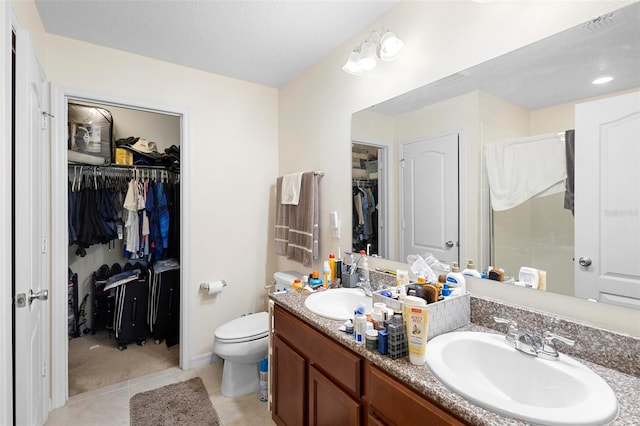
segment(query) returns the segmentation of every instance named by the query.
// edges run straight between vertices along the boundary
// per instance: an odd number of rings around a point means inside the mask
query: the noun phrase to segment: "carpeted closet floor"
[[[134,343],[128,345],[127,349],[119,351],[113,334],[110,339],[107,331],[101,330],[94,335],[88,334],[82,337],[74,338],[69,340],[69,397],[160,371],[179,366],[179,344],[168,349],[164,341],[157,345],[149,338],[144,346],[139,346]]]

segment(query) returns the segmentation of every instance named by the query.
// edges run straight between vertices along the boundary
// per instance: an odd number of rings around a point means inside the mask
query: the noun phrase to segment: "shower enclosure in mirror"
[[[417,139],[427,139],[448,134],[457,134],[459,138],[458,228],[459,260],[473,259],[480,270],[490,265],[504,267],[507,275],[518,277],[518,268],[525,266],[547,270],[547,291],[594,299],[603,302],[634,306],[633,298],[640,301],[640,261],[623,261],[638,251],[631,242],[616,246],[613,241],[606,242],[606,274],[618,276],[632,289],[622,302],[616,297],[595,296],[577,291],[576,278],[582,272],[598,273],[583,264],[580,258],[593,260],[590,253],[578,253],[580,239],[604,241],[601,230],[607,224],[580,225],[577,210],[575,215],[564,204],[564,190],[545,197],[532,197],[512,208],[496,211],[491,208],[488,177],[483,151],[487,145],[551,134],[562,134],[576,128],[576,148],[581,142],[576,124],[576,105],[640,91],[640,3],[634,3],[568,30],[355,113],[352,120],[352,139],[365,136],[370,140],[385,140],[389,153],[397,159],[389,163],[388,186],[398,192],[389,206],[387,259],[405,262],[408,254],[403,247],[403,197],[410,199],[411,194],[401,190],[403,146]],[[625,188],[624,208],[616,208],[609,204],[600,206],[621,225],[612,227],[612,234],[640,243],[639,191],[637,175],[609,173],[605,184],[600,182],[579,200],[580,193],[576,187],[576,206],[582,201],[611,195],[610,188]],[[583,153],[586,160],[603,158],[603,141],[598,147]],[[627,144],[628,157],[640,165],[637,137],[634,144]],[[591,81],[604,75],[615,77],[608,84],[595,85]],[[440,193],[426,195],[432,205],[441,205]],[[624,121],[632,133],[636,126],[632,112]],[[580,169],[583,160],[577,154],[575,168]],[[438,237],[442,244],[455,240]],[[520,164],[508,164],[512,168],[527,166]],[[595,167],[604,167],[604,162],[596,163]],[[566,161],[564,148],[561,161]],[[620,211],[629,213],[615,216]]]

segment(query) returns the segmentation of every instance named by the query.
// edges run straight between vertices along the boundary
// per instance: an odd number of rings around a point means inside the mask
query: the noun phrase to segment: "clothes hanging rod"
[[[86,169],[111,169],[128,170],[143,169],[160,170],[178,174],[180,171],[174,171],[164,166],[142,165],[119,165],[115,164],[111,165],[91,165],[75,163],[68,163],[68,167],[82,167]]]

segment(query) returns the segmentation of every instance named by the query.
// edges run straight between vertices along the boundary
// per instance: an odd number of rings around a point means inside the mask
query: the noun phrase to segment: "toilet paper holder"
[[[210,287],[210,284],[214,283],[212,282],[202,282],[199,287],[202,290],[208,291]],[[226,287],[227,285],[228,284],[224,281],[226,280],[218,280],[222,283],[223,287]]]

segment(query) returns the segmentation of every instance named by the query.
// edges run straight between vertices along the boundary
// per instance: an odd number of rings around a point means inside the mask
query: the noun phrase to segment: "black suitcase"
[[[133,271],[139,272],[136,279],[122,283],[115,282],[115,312],[113,325],[119,350],[123,350],[127,348],[127,344],[134,342],[141,346],[146,343],[147,331],[147,314],[149,289],[148,282],[149,272],[146,268]]]
[[[173,259],[156,262],[153,266],[150,283],[148,314],[147,320],[149,325],[150,332],[156,344],[160,344],[165,338],[168,348],[179,342],[179,317],[180,295],[180,271],[178,262]]]

